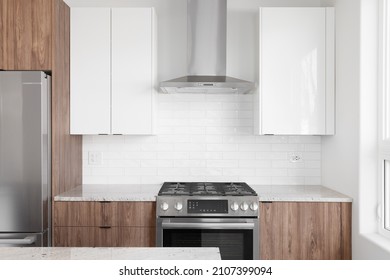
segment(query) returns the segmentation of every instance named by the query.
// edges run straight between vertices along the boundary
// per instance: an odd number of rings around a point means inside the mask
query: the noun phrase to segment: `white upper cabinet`
[[[153,25],[155,24],[152,9],[118,8],[112,9],[112,134],[151,134],[153,130],[153,102],[155,74],[154,67],[155,45],[155,37]]]
[[[110,9],[106,8],[71,8],[71,29],[70,52],[71,57],[70,68],[70,128],[71,134],[110,134],[110,90],[111,86],[110,77],[110,71],[111,67],[110,54],[111,50],[110,43],[111,30],[110,29]]]
[[[258,109],[256,130],[259,134],[300,135],[329,135],[334,134],[334,8],[293,8],[260,8],[259,26],[259,64],[260,68],[259,75]]]
[[[153,8],[72,8],[71,13],[71,134],[153,134],[154,94],[155,96],[156,38],[155,29],[156,22]]]

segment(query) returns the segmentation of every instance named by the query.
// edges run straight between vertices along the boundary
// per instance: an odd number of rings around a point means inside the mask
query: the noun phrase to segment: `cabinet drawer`
[[[117,203],[115,202],[109,202],[103,201],[101,202],[94,202],[94,215],[95,221],[94,225],[98,227],[116,226],[118,223],[117,219],[121,216],[118,216],[117,211]]]
[[[94,226],[95,220],[94,214],[95,202],[55,202],[54,208],[53,221],[54,226]]]
[[[116,222],[117,222],[116,226],[126,226],[149,227],[155,227],[156,217],[156,209],[155,202],[117,202],[116,208],[117,214],[116,213],[117,218]]]
[[[53,246],[60,247],[93,247],[95,243],[94,236],[94,227],[54,227],[53,242]]]
[[[117,231],[117,235],[116,246],[121,247],[155,247],[155,243],[156,239],[155,237],[156,229],[155,227],[118,227]]]

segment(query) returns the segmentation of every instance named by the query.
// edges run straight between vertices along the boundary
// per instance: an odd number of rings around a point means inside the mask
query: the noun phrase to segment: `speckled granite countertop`
[[[289,202],[352,202],[352,198],[326,187],[320,186],[273,186],[255,185],[250,186],[257,192],[260,201]]]
[[[81,185],[69,191],[56,196],[55,195],[54,201],[156,201],[156,196],[161,186],[160,184],[155,184],[153,185]],[[278,186],[256,185],[250,185],[257,192],[260,201],[309,202],[352,202],[352,198],[349,197],[333,190],[322,186],[298,186],[294,185]]]
[[[159,190],[161,187],[161,184],[149,185],[97,185],[99,184],[94,185],[81,185],[67,192],[63,193],[59,195],[54,198],[55,201],[155,201]]]
[[[154,248],[71,248],[53,247],[49,248],[35,247],[0,247],[0,260],[221,260],[220,253],[218,248],[168,248],[164,247]]]

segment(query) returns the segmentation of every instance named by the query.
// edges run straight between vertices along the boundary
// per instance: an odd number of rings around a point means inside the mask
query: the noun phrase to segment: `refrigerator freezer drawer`
[[[47,243],[47,232],[43,233],[0,233],[0,247],[37,247],[48,246]]]

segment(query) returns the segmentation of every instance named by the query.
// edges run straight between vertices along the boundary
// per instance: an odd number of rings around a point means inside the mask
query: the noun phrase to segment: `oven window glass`
[[[241,260],[246,259],[248,260],[253,259],[253,230],[226,230],[186,229],[163,229],[163,247],[219,247],[222,260]]]

